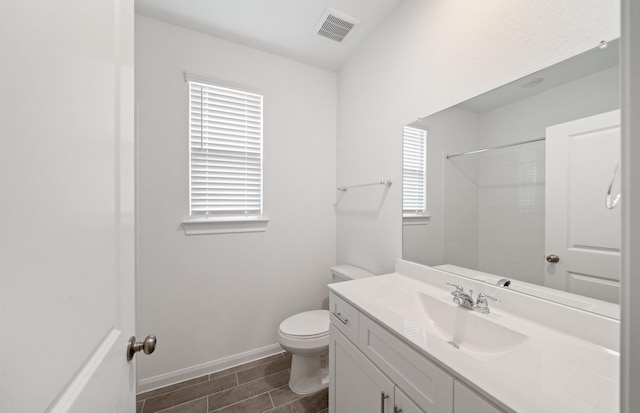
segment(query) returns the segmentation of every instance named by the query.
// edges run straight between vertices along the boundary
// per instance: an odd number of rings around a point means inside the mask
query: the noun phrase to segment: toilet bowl
[[[283,348],[292,354],[291,370],[289,386],[292,391],[301,395],[314,393],[327,387],[329,379],[328,364],[329,334],[330,315],[328,310],[312,310],[293,315],[283,321],[278,328],[278,341]],[[335,281],[344,281],[373,276],[375,275],[351,265],[341,265],[330,268]]]
[[[296,314],[288,318],[281,323],[278,330],[278,341],[283,348],[292,354],[292,360],[289,386],[293,392],[300,394],[311,394],[328,386],[328,378],[329,314],[328,310],[315,310]]]

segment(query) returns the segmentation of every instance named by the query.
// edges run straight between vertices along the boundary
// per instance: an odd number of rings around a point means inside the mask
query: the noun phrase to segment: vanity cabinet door
[[[424,412],[431,413],[451,413],[453,409],[453,387],[454,377],[414,350],[394,336],[388,331],[361,313],[359,321],[360,332],[359,337],[359,348],[368,358],[413,400],[417,403]]]
[[[330,329],[330,370],[329,413],[392,413],[394,404],[394,384],[379,370],[341,333],[331,324]]]
[[[506,413],[501,409],[500,409],[468,387],[457,380],[456,379],[454,386],[454,413]]]
[[[394,413],[426,413],[426,411],[422,409],[411,400],[400,388],[396,386],[395,391],[395,396]]]

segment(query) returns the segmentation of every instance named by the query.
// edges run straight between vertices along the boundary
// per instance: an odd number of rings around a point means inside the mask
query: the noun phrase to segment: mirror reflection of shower
[[[544,285],[544,270],[539,258],[544,254],[545,174],[545,145],[543,140],[510,145],[480,152],[467,153],[456,156],[449,156],[444,168],[444,201],[445,249],[444,260],[449,264],[475,269],[499,276]]]

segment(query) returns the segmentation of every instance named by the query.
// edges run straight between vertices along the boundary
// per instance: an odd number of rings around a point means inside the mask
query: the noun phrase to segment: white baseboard
[[[268,346],[242,353],[198,365],[148,378],[139,380],[137,384],[137,392],[138,394],[184,381],[219,371],[262,358],[277,354],[284,351],[278,343]]]

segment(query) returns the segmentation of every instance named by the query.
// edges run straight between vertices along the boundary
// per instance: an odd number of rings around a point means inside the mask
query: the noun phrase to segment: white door
[[[134,329],[133,54],[133,2],[129,0],[4,0],[0,1],[0,217],[0,412],[135,412],[135,368],[125,357],[126,344]]]
[[[620,207],[609,209],[605,206],[606,193],[616,165],[620,159],[620,111],[613,111],[546,128],[545,253],[547,260],[554,261],[552,255],[559,257],[559,262],[546,262],[545,282],[547,286],[615,303],[619,302],[621,226]]]

